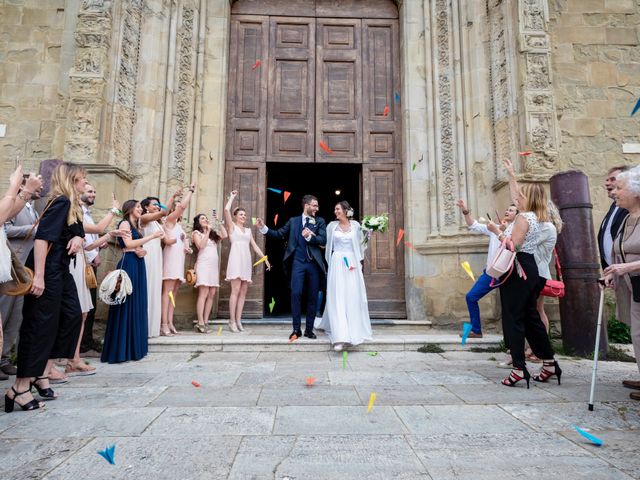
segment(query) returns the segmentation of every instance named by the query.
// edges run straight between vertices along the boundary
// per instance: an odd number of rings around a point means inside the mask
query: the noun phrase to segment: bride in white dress
[[[345,200],[336,204],[334,211],[337,220],[330,223],[327,227],[327,240],[325,254],[328,270],[325,310],[319,328],[325,330],[336,352],[343,350],[345,344],[356,345],[372,339],[372,333],[366,292],[362,268],[365,247],[361,228],[358,222],[350,219],[353,215],[353,210]]]

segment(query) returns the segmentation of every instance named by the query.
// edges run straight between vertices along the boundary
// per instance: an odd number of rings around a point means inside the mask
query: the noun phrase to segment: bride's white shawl
[[[350,220],[351,229],[356,233],[352,238],[353,251],[354,251],[357,261],[362,261],[364,258],[364,252],[367,246],[363,244],[363,233],[360,224],[354,220]],[[340,222],[337,221],[333,221],[328,224],[326,230],[327,238],[325,254],[326,263],[330,265],[331,256],[333,249],[333,235]]]

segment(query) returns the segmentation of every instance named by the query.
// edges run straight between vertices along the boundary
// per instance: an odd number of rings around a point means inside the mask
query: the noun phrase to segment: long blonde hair
[[[545,191],[543,185],[540,183],[526,183],[520,187],[520,194],[523,200],[523,205],[521,205],[520,211],[523,212],[531,211],[535,214],[539,222],[545,222],[550,221],[547,205],[547,200]]]
[[[51,179],[51,186],[50,201],[59,196],[64,196],[68,198],[71,203],[67,218],[67,224],[71,225],[83,219],[83,212],[80,203],[79,195],[75,188],[75,182],[80,178],[86,176],[86,171],[84,167],[70,162],[63,162],[54,169]]]

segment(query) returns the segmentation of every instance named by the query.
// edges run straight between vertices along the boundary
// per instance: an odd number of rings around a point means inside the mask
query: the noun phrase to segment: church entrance
[[[225,192],[236,189],[241,193],[238,200],[251,217],[264,217],[271,228],[277,212],[279,227],[291,216],[301,213],[300,199],[305,192],[319,196],[321,215],[328,221],[333,220],[333,207],[340,196],[353,204],[358,220],[364,215],[389,214],[389,233],[374,235],[367,251],[365,272],[371,317],[377,318],[406,318],[404,287],[404,244],[395,245],[396,232],[403,224],[399,49],[397,9],[394,2],[385,0],[361,2],[330,0],[289,1],[279,0],[259,2],[241,0],[233,3],[230,29],[228,103],[226,131]],[[268,305],[272,297],[277,300],[274,314],[289,312],[287,282],[275,272],[265,273],[261,269],[254,271],[254,284],[249,290],[245,307],[247,318],[269,315]],[[265,249],[275,267],[282,257],[282,246],[268,242]],[[228,286],[222,286],[219,314],[228,315]],[[282,196],[266,188],[292,192],[285,204]],[[223,272],[228,250],[227,244],[222,253]],[[256,234],[258,245],[264,246],[262,235]]]

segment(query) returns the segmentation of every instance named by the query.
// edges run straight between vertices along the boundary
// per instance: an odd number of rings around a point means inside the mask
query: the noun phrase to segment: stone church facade
[[[359,214],[390,213],[391,233],[373,239],[366,269],[374,316],[451,324],[466,316],[464,294],[471,284],[459,263],[466,260],[480,273],[486,256],[487,239],[468,234],[454,201],[464,197],[477,217],[509,203],[501,158],[511,158],[522,181],[546,181],[560,171],[579,168],[589,176],[596,228],[609,204],[602,183],[609,166],[638,163],[638,118],[629,115],[640,93],[639,0],[293,0],[4,0],[0,5],[0,123],[7,128],[0,140],[0,157],[4,182],[17,157],[30,169],[43,159],[58,158],[85,164],[99,192],[98,207],[106,207],[112,190],[121,200],[155,194],[164,199],[177,188],[195,181],[200,188],[187,216],[221,207],[230,188],[239,188],[251,216],[265,216],[270,209],[265,191],[276,164],[312,164],[352,165],[359,181]],[[263,316],[268,274],[257,272],[246,306],[253,317]],[[483,307],[488,317],[496,316],[497,299],[487,298]],[[226,290],[222,289],[218,310],[224,317]],[[193,303],[184,299],[183,315],[192,315]],[[396,246],[397,229],[405,229],[405,241]],[[329,144],[333,157],[318,146],[323,137]],[[323,216],[331,219],[332,205],[324,205]],[[526,148],[531,156],[516,155]]]

